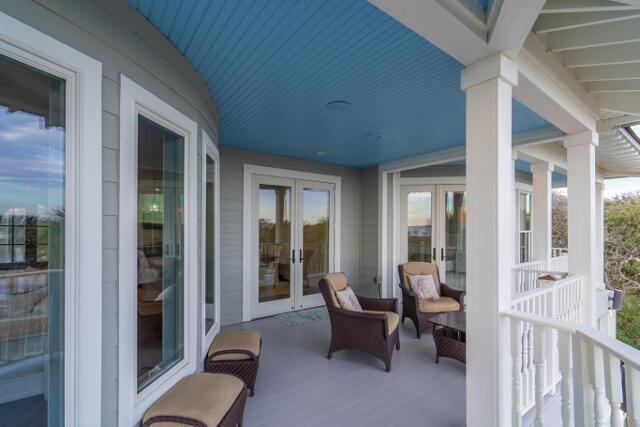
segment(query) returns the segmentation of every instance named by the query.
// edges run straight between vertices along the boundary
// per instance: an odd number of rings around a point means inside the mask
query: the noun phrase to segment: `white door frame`
[[[445,193],[449,191],[458,192],[466,192],[466,186],[462,184],[441,184],[437,186],[437,194],[436,211],[437,223],[436,231],[437,235],[436,242],[441,251],[446,250],[446,231],[445,210],[446,206],[444,200]],[[445,283],[447,283],[446,274],[446,252],[445,255],[445,260],[442,259],[441,253],[436,253],[436,260],[439,270],[441,280]]]
[[[65,164],[65,259],[64,374],[64,421],[67,426],[93,425],[101,415],[102,303],[102,114],[101,96],[102,68],[100,62],[5,14],[0,11],[0,54],[63,79],[66,83]]]
[[[253,194],[253,179],[254,175],[268,176],[329,183],[334,185],[334,204],[333,213],[335,217],[333,230],[334,238],[333,263],[335,271],[340,271],[341,247],[341,177],[332,175],[311,173],[249,164],[245,164],[243,178],[243,273],[242,277],[243,291],[243,321],[250,321],[253,315],[252,308],[254,295],[253,282],[254,274],[248,273],[253,271],[252,255],[254,230],[253,231],[254,214],[253,209],[255,205]]]
[[[200,317],[202,332],[202,339],[200,363],[204,363],[203,361],[214,338],[220,330],[220,252],[220,157],[219,152],[212,139],[203,128],[201,131],[202,157],[201,172],[202,176],[201,203],[201,228],[203,236],[207,233],[206,222],[206,166],[207,156],[211,157],[214,161],[215,166],[214,171],[214,293],[215,317],[214,324],[208,332],[206,330],[206,318],[205,305],[206,291],[205,287],[206,283],[206,239],[203,237],[201,242],[201,280],[200,293],[202,313]]]

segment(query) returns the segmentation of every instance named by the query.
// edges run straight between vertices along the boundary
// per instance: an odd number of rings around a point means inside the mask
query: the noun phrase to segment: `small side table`
[[[458,311],[438,314],[428,319],[433,323],[433,336],[436,348],[436,363],[438,363],[440,357],[446,357],[454,359],[466,364],[466,313]]]

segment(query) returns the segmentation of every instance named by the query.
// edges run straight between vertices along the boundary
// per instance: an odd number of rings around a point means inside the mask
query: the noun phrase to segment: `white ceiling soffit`
[[[618,128],[616,130],[604,133],[600,133],[599,144],[596,150],[596,162],[600,169],[604,171],[607,177],[640,176],[640,148],[634,137],[624,128]]]

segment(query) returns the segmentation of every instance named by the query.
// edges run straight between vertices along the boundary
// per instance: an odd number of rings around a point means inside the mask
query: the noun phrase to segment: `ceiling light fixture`
[[[342,100],[337,100],[329,102],[326,105],[329,110],[338,111],[343,111],[349,109],[351,105],[349,102]]]

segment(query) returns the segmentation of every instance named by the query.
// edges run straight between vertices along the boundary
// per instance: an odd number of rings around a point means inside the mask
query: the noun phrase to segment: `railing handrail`
[[[619,340],[613,338],[607,335],[591,326],[573,323],[561,320],[519,311],[511,309],[501,310],[502,315],[519,320],[536,324],[570,334],[578,334],[602,348],[624,362],[634,369],[640,370],[640,350],[634,348]]]

